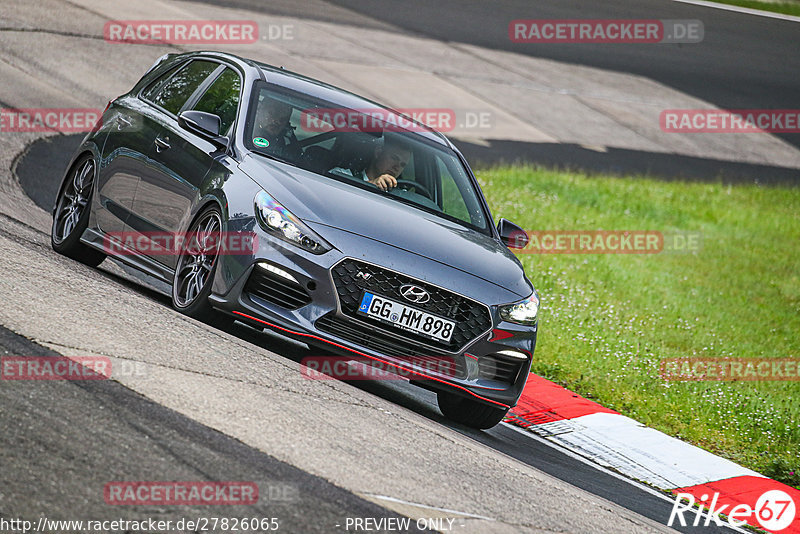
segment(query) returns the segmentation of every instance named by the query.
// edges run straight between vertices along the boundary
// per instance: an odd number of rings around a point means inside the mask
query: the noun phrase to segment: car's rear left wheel
[[[449,419],[473,428],[480,429],[487,429],[492,427],[502,421],[509,409],[492,406],[475,400],[449,393],[441,391],[437,393],[437,403],[443,415]]]
[[[95,267],[105,259],[106,255],[80,242],[81,236],[88,226],[93,186],[96,174],[96,165],[92,155],[86,155],[75,163],[63,184],[58,197],[51,230],[51,246],[57,252],[88,265]]]

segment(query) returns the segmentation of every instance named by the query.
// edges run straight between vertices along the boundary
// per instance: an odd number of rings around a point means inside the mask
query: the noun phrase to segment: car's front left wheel
[[[222,216],[218,207],[210,206],[201,212],[190,226],[180,252],[173,281],[172,300],[175,309],[187,315],[203,321],[211,321],[217,318],[217,314],[210,305],[208,301],[221,247]]]
[[[75,163],[63,184],[58,196],[51,231],[51,246],[57,252],[91,266],[95,267],[103,261],[106,255],[80,242],[81,236],[87,227],[90,215],[90,205],[96,173],[96,163],[91,155],[86,155]]]
[[[443,415],[449,419],[473,428],[480,429],[487,429],[492,427],[502,421],[509,409],[492,406],[472,399],[441,391],[437,393],[437,403]]]

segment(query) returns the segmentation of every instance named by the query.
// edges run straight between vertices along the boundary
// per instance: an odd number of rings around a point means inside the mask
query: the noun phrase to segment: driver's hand
[[[376,178],[368,181],[383,191],[387,191],[397,186],[397,181],[395,177],[389,174],[383,174]]]

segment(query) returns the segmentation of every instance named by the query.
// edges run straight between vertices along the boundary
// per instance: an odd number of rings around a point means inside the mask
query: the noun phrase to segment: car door
[[[155,234],[163,244],[165,235],[174,235],[185,230],[188,226],[193,207],[199,199],[199,191],[204,179],[216,158],[226,157],[217,146],[179,126],[177,116],[182,110],[193,109],[215,114],[221,117],[221,133],[226,134],[235,121],[241,92],[241,77],[234,69],[215,62],[210,72],[206,61],[194,61],[205,65],[198,65],[184,77],[184,94],[188,92],[190,83],[196,87],[193,92],[181,102],[176,99],[156,98],[156,104],[167,112],[165,120],[159,126],[151,148],[151,165],[147,173],[143,174],[137,188],[133,205],[133,213],[128,222],[131,229],[150,235]],[[151,247],[147,255],[171,268],[177,263],[177,256],[173,254],[164,254],[156,247]],[[199,81],[201,73],[205,73],[205,77]]]
[[[140,177],[147,170],[151,143],[157,134],[156,127],[158,123],[154,118],[156,114],[136,95],[127,95],[114,101],[110,106],[105,125],[108,134],[102,148],[101,160],[105,163],[99,166],[97,195],[99,206],[96,212],[98,227],[113,237],[120,237],[118,233],[122,232],[131,212],[135,194]],[[174,67],[156,79],[142,92],[143,96],[154,95],[184,64]]]

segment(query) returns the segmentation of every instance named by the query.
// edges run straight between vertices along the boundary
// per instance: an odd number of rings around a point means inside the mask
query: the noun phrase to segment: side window
[[[205,79],[220,65],[217,62],[199,61],[193,61],[181,70],[160,88],[158,93],[150,100],[155,104],[160,106],[169,112],[176,115],[180,110],[188,99]]]
[[[447,214],[470,223],[469,211],[466,205],[463,197],[453,177],[444,162],[439,157],[435,157],[442,185],[442,203],[443,211]]]
[[[180,67],[184,66],[184,64],[180,64],[170,69],[160,76],[145,89],[142,94],[142,98],[151,101],[164,84]]]
[[[221,127],[220,132],[224,135],[235,121],[240,97],[241,81],[239,76],[232,68],[226,68],[222,74],[212,83],[194,107],[194,110],[206,112],[214,114],[220,117],[221,121]]]

